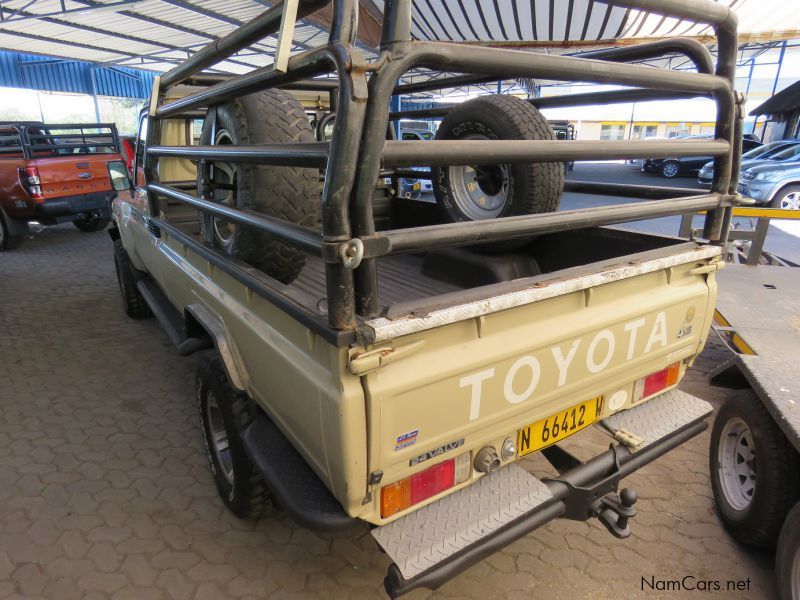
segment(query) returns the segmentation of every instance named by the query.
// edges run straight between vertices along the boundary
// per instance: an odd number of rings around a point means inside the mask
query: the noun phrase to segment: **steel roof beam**
[[[11,15],[0,17],[0,27],[5,23],[12,23],[34,19],[40,19],[44,20],[45,17],[54,17],[92,11],[98,7],[88,7],[72,9],[65,9],[44,13],[31,13],[24,10],[38,0],[33,0],[15,11]],[[142,0],[117,0],[117,1],[101,5],[104,9],[108,7],[114,7],[139,3]],[[0,10],[0,15],[2,15],[2,10]]]

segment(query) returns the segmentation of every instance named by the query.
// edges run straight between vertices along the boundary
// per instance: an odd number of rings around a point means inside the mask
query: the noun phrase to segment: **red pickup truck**
[[[123,160],[119,152],[119,137],[114,124],[46,124],[39,122],[0,122],[0,250],[16,247],[28,231],[28,222],[35,221],[48,226],[69,221],[82,231],[98,231],[105,228],[109,221],[110,201],[115,188],[122,189],[126,185],[127,175]]]

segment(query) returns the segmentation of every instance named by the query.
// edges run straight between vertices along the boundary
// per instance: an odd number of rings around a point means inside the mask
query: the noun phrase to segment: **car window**
[[[752,149],[742,154],[742,158],[753,158],[764,157],[767,153],[780,151],[780,149],[785,148],[785,144],[781,142],[773,142]]]
[[[415,133],[408,132],[404,132],[403,134],[402,132],[402,140],[419,140],[419,136]]]
[[[776,143],[775,147],[770,149],[759,157],[763,158],[771,158],[781,152],[799,146],[795,143],[791,143],[782,142]]]
[[[786,160],[794,158],[800,155],[800,144],[794,146],[777,153],[772,158],[779,161],[782,160]]]

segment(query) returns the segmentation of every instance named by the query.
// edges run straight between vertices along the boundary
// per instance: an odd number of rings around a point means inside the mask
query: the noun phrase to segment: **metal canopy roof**
[[[800,80],[773,96],[753,110],[749,113],[751,116],[760,115],[775,115],[792,113],[800,110]]]
[[[705,36],[713,33],[710,27],[690,21],[664,17],[641,10],[623,8],[602,0],[415,0],[412,31],[416,38],[461,41],[528,42],[573,42],[671,36]],[[785,33],[792,37],[800,35],[800,20],[795,2],[783,0],[716,0],[736,11],[740,21],[740,31],[748,34],[792,30]],[[382,7],[383,0],[369,0],[377,7]]]
[[[0,0],[0,48],[24,52],[160,71],[166,71],[195,51],[263,11],[274,0]],[[576,46],[598,44],[610,45],[621,38],[686,35],[701,36],[711,33],[704,26],[614,6],[601,0],[414,0],[413,33],[418,39],[448,39],[458,41],[478,41],[534,47],[544,42],[560,44],[569,48],[561,51],[574,51]],[[794,3],[783,0],[717,0],[733,7],[739,16],[744,40],[749,35],[761,36],[766,41],[800,36],[800,23]],[[219,64],[214,70],[231,73],[242,73],[271,63],[277,38],[271,37]],[[296,28],[293,42],[295,51],[319,45],[326,41],[325,16],[318,12]],[[368,51],[375,46],[383,0],[362,0],[361,24],[367,24],[359,44]]]

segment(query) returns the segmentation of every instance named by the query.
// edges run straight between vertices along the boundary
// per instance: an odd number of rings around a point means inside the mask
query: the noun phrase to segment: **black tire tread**
[[[215,389],[218,403],[227,403],[226,407],[233,419],[230,423],[226,421],[226,427],[230,424],[234,431],[227,431],[232,450],[236,444],[236,477],[237,495],[235,508],[228,503],[227,498],[223,497],[226,504],[238,517],[245,519],[257,519],[264,515],[272,505],[270,493],[262,477],[244,450],[243,441],[244,432],[252,420],[249,401],[246,395],[233,389],[230,384],[223,364],[215,350],[202,354],[198,367],[198,386],[201,378],[204,378],[207,384]],[[201,427],[210,460],[210,451],[207,440],[202,408],[199,404]],[[221,405],[220,410],[226,410]]]
[[[136,286],[136,279],[134,275],[134,268],[120,238],[113,242],[115,263],[120,280],[120,290],[122,297],[124,309],[127,315],[132,318],[138,320],[152,317],[152,313],[148,305]]]
[[[484,110],[489,113],[502,115],[503,120],[517,133],[511,139],[536,140],[555,140],[555,135],[546,118],[531,104],[519,98],[506,95],[487,95],[466,102],[452,111],[448,116],[452,121],[467,120],[459,115],[463,109],[470,112]],[[515,207],[513,214],[529,214],[555,211],[559,208],[564,182],[563,163],[531,163],[526,165],[521,165],[517,173],[524,168],[527,189],[532,191],[520,206]],[[447,119],[437,133],[436,139],[447,139]],[[434,175],[434,182],[439,178]]]
[[[763,548],[774,548],[783,522],[788,512],[800,498],[800,457],[752,389],[745,389],[736,391],[720,409],[715,419],[711,435],[710,465],[712,486],[719,514],[730,533],[743,544]],[[733,518],[723,505],[724,495],[717,477],[718,466],[717,451],[720,435],[725,422],[733,417],[742,418],[750,429],[756,445],[757,477],[757,487],[750,507],[740,519]]]
[[[556,138],[546,118],[531,104],[513,96],[505,95],[489,95],[478,98],[501,113],[505,119],[513,124],[514,128],[522,133],[518,139],[541,140],[555,140]],[[559,163],[532,163],[527,170],[528,184],[532,189],[535,185],[538,190],[537,196],[527,198],[524,207],[524,212],[528,214],[556,211],[559,207],[564,182],[563,171]]]
[[[105,230],[109,223],[109,219],[98,218],[94,218],[86,221],[81,221],[77,220],[73,221],[73,225],[79,230],[83,232],[95,232]]]
[[[0,251],[17,249],[24,239],[24,235],[10,235],[8,226],[5,221],[3,214],[0,212],[0,228],[2,228],[3,235],[2,239],[2,243],[0,243]]]
[[[238,198],[239,208],[249,208],[297,224],[312,228],[319,228],[320,216],[319,174],[317,169],[260,165],[241,165],[238,170],[239,189],[263,191],[247,199]],[[223,105],[231,114],[237,127],[231,133],[238,144],[259,143],[294,143],[315,141],[314,134],[302,105],[290,94],[281,90],[267,90],[231,100]],[[275,238],[241,226],[236,232],[232,254],[286,284],[295,279],[305,265],[306,257],[303,252]],[[201,218],[201,232],[206,240],[213,239],[209,217]],[[211,134],[204,131],[205,141]]]
[[[792,571],[796,553],[800,551],[800,502],[798,502],[789,512],[782,526],[778,541],[775,562],[779,600],[797,600],[792,597]]]

